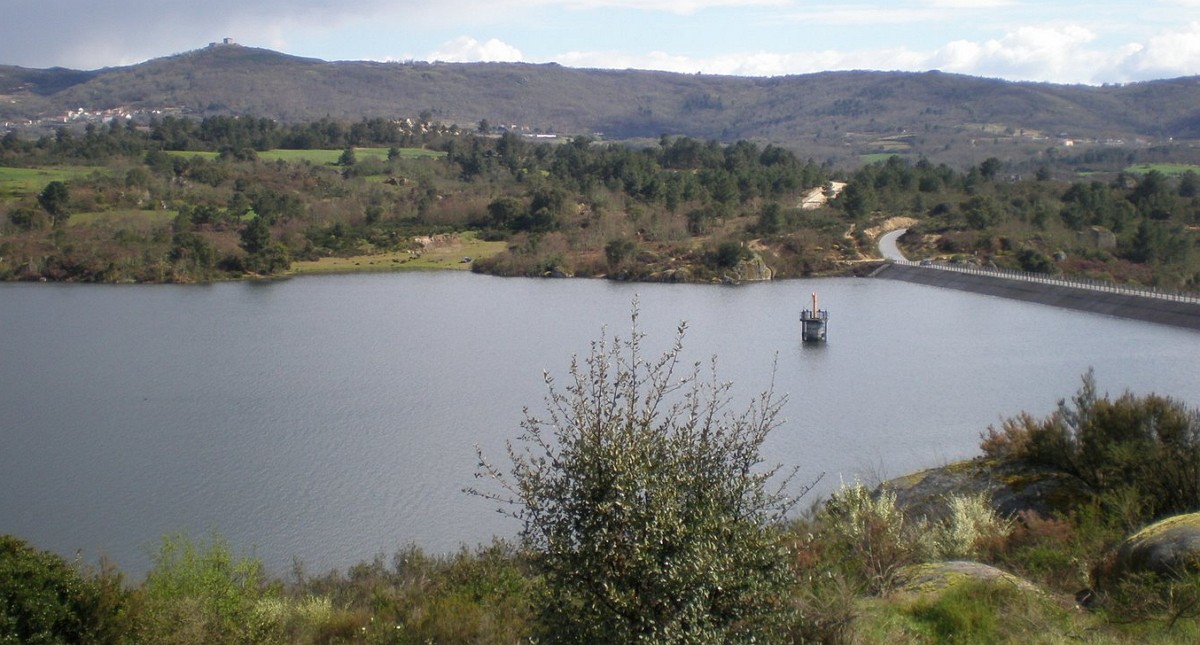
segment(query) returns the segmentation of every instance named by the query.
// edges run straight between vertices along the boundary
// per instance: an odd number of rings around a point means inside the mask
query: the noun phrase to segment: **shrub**
[[[933,554],[940,559],[975,559],[985,550],[1004,541],[1012,530],[1012,521],[1001,518],[995,513],[984,494],[970,495],[950,495],[946,501],[950,512],[945,519],[932,527]]]
[[[1099,605],[1111,619],[1117,622],[1160,622],[1170,630],[1181,620],[1194,620],[1200,617],[1200,573],[1182,573],[1176,576],[1161,576],[1146,572],[1126,575],[1110,589],[1100,595]]]
[[[1076,592],[1088,583],[1086,573],[1080,568],[1079,552],[1080,540],[1079,530],[1071,520],[1060,518],[1046,518],[1032,511],[1021,511],[1012,522],[1012,529],[1002,549],[996,555],[996,559],[1015,572],[1063,591]],[[1099,553],[1104,549],[1102,545],[1085,551]]]
[[[718,268],[731,268],[735,266],[740,262],[751,257],[751,253],[739,242],[735,240],[726,240],[719,243],[716,248],[711,257],[710,263]]]
[[[61,643],[98,643],[119,642],[127,627],[129,598],[121,583],[121,577],[105,567],[97,576],[84,571],[55,554],[37,550],[17,538],[0,534],[0,644],[45,645]]]
[[[224,540],[215,535],[206,543],[195,543],[184,535],[164,536],[142,589],[142,607],[139,643],[259,643],[278,642],[283,634],[279,615],[263,610],[263,602],[275,599],[278,592],[266,585],[260,561],[250,558],[235,558]]]
[[[304,642],[302,636],[309,635],[308,642],[342,642],[364,637],[368,642],[405,643],[446,642],[517,643],[532,632],[531,622],[533,593],[538,583],[534,576],[528,575],[526,558],[509,544],[498,540],[490,545],[446,555],[431,556],[412,545],[395,552],[389,567],[382,556],[353,566],[345,575],[337,572],[309,578],[297,564],[295,594],[288,620],[289,642]],[[300,613],[318,598],[327,603],[331,611]]]
[[[777,640],[789,614],[789,593],[793,578],[780,522],[796,501],[785,494],[790,475],[773,484],[780,468],[760,468],[759,448],[774,426],[781,403],[767,390],[740,416],[727,412],[730,385],[711,380],[702,379],[699,362],[681,378],[678,373],[685,325],[680,325],[674,346],[654,362],[644,359],[635,303],[631,338],[595,341],[584,363],[572,359],[569,384],[563,392],[547,374],[546,418],[526,413],[522,435],[507,449],[512,469],[505,473],[481,456],[478,476],[493,480],[500,492],[471,491],[502,503],[500,509],[522,522],[521,537],[546,585],[538,603],[544,639],[559,642],[701,642]]]
[[[795,599],[796,617],[789,634],[791,641],[798,643],[819,643],[831,645],[854,642],[854,622],[858,616],[857,599],[853,586],[842,575],[828,573],[808,580],[797,586]]]
[[[820,539],[829,552],[826,557],[835,562],[839,562],[851,579],[857,581],[871,593],[878,594],[885,593],[894,587],[896,575],[902,567],[924,560],[932,552],[927,523],[923,519],[910,521],[897,506],[895,494],[886,488],[873,495],[863,484],[845,485],[830,497],[817,516],[820,527]]]
[[[1132,524],[1174,513],[1191,511],[1200,506],[1200,415],[1177,401],[1152,394],[1140,398],[1128,392],[1115,399],[1097,398],[1093,374],[1090,370],[1083,378],[1083,384],[1070,405],[1061,400],[1056,411],[1044,419],[1037,420],[1026,414],[1004,421],[1000,431],[990,427],[980,444],[987,456],[1006,461],[1025,461],[1049,466],[1077,476],[1093,488]]]

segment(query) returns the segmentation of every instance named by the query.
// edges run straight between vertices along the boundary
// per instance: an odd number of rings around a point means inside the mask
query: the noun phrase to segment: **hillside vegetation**
[[[1174,154],[1195,162],[1196,151],[1184,143],[1200,139],[1200,123],[1193,107],[1200,103],[1200,87],[1193,78],[1116,86],[1094,87],[1009,82],[940,73],[837,72],[770,78],[723,77],[628,70],[620,71],[575,69],[552,64],[487,64],[328,62],[235,45],[220,45],[126,67],[83,72],[0,67],[0,119],[14,123],[65,115],[72,110],[171,113],[198,118],[219,115],[255,115],[288,123],[318,119],[401,118],[425,113],[438,122],[470,127],[483,120],[521,132],[595,136],[610,140],[655,139],[663,133],[731,143],[741,139],[784,146],[819,160],[855,166],[860,155],[875,153],[911,154],[960,166],[993,156],[1009,162],[1034,158],[1067,141],[1132,150],[1170,144]]]
[[[1051,155],[1035,166],[1021,166],[992,157],[962,169],[893,155],[850,172],[802,158],[784,147],[740,141],[729,144],[668,135],[642,146],[600,142],[582,135],[560,143],[541,143],[483,126],[472,133],[436,122],[371,119],[343,122],[332,119],[286,124],[263,118],[212,117],[199,121],[168,116],[143,122],[116,120],[75,133],[65,128],[35,140],[7,134],[0,143],[0,280],[188,282],[303,271],[451,267],[512,276],[586,276],[648,281],[727,282],[870,272],[876,260],[876,237],[903,222],[911,231],[902,241],[912,258],[930,257],[1046,273],[1063,273],[1137,285],[1194,290],[1200,278],[1200,256],[1196,253],[1200,216],[1200,181],[1192,165],[1127,165],[1142,158],[1118,152]],[[1113,171],[1082,175],[1071,170],[1084,162]]]

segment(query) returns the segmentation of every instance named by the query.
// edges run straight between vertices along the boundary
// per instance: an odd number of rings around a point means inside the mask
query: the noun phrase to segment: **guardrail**
[[[1174,290],[1125,286],[1103,281],[995,268],[987,268],[970,265],[947,264],[939,262],[902,260],[891,260],[895,264],[926,269],[948,271],[1030,282],[1109,293],[1195,304],[1200,304],[1200,295]]]

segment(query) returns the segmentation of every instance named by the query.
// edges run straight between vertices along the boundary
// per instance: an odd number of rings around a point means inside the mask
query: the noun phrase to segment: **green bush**
[[[367,642],[400,643],[450,642],[516,643],[532,633],[532,601],[538,581],[528,570],[526,558],[507,543],[498,541],[490,545],[446,555],[429,556],[413,545],[394,553],[390,567],[382,557],[353,566],[345,575],[337,572],[308,578],[299,566],[295,574],[298,579],[291,592],[296,596],[289,614],[289,642],[336,642],[365,638]],[[309,618],[298,616],[299,610],[316,599],[329,603],[329,612]]]
[[[1195,620],[1200,617],[1200,573],[1189,573],[1183,572],[1176,576],[1158,576],[1152,573],[1129,574],[1112,588],[1100,595],[1099,605],[1112,621],[1122,623],[1156,623],[1172,629],[1181,623],[1190,623],[1190,631],[1195,632],[1197,628]]]
[[[984,494],[969,495],[950,495],[946,501],[949,512],[945,519],[935,524],[931,532],[934,557],[944,560],[963,559],[976,559],[990,546],[1003,542],[1012,530],[1013,522],[998,516],[992,508]]]
[[[225,541],[214,534],[207,543],[198,543],[183,535],[165,536],[143,585],[139,639],[143,643],[196,643],[241,644],[281,642],[282,624],[279,614],[271,611],[271,601],[278,597],[278,590],[267,585],[261,563],[256,559],[234,557]]]
[[[1127,392],[1115,399],[1097,397],[1093,374],[1089,371],[1084,377],[1082,386],[1069,405],[1061,400],[1056,411],[1041,421],[1025,414],[1003,421],[1000,431],[991,427],[983,437],[982,448],[987,456],[1004,461],[1025,461],[1049,466],[1077,476],[1091,487],[1114,509],[1132,524],[1175,513],[1193,511],[1200,506],[1200,414],[1178,402],[1153,394],[1139,397]]]
[[[928,524],[924,519],[909,520],[897,505],[895,494],[886,488],[874,494],[859,482],[844,486],[832,495],[816,515],[819,528],[818,540],[822,543],[827,561],[837,563],[846,575],[869,593],[880,594],[890,591],[894,586],[897,574],[902,567],[926,560],[934,551]]]
[[[522,522],[521,539],[531,551],[546,588],[538,599],[543,639],[552,642],[716,642],[778,639],[791,611],[789,596],[794,580],[780,523],[795,501],[784,493],[789,477],[773,485],[778,468],[761,468],[758,449],[775,425],[780,403],[767,391],[742,415],[727,413],[729,385],[701,378],[699,363],[679,378],[684,325],[680,325],[674,347],[657,360],[643,359],[635,305],[631,339],[594,342],[588,359],[572,362],[567,390],[559,390],[547,375],[547,417],[527,414],[519,440],[508,447],[512,471],[504,472],[480,456],[480,476],[493,481],[500,491],[472,491],[501,503],[501,508]]]
[[[36,550],[21,540],[8,535],[0,535],[0,645],[47,645],[61,643],[97,643],[120,642],[127,627],[128,595],[122,587],[120,577],[106,568],[97,576],[82,571],[56,554]]]

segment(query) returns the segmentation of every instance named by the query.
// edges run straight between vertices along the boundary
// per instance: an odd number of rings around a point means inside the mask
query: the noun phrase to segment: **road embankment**
[[[1196,330],[1200,330],[1200,304],[1155,297],[1103,291],[932,268],[900,264],[887,264],[873,275],[880,278],[954,289],[1030,302]]]

